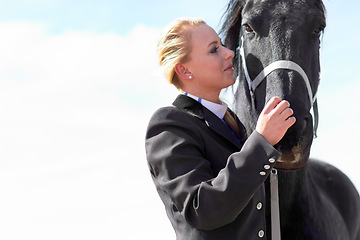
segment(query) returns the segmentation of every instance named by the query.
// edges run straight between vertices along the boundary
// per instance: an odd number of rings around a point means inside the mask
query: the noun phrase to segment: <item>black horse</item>
[[[226,45],[235,51],[235,60],[239,63],[236,70],[239,76],[239,81],[235,96],[235,105],[238,115],[245,126],[245,130],[249,133],[255,128],[256,119],[267,101],[274,96],[278,96],[289,101],[297,120],[295,125],[291,127],[277,147],[282,151],[282,155],[275,167],[278,171],[281,233],[282,239],[312,239],[337,240],[342,239],[360,240],[360,199],[357,190],[348,178],[341,171],[326,163],[309,158],[311,145],[314,135],[313,119],[310,111],[316,98],[320,72],[319,53],[321,36],[326,24],[325,17],[325,8],[321,0],[230,0],[227,8],[222,30]],[[267,236],[270,240],[270,211],[268,211]],[[275,62],[272,70],[266,67]],[[261,72],[265,68],[268,73]],[[260,72],[262,76],[257,77]]]

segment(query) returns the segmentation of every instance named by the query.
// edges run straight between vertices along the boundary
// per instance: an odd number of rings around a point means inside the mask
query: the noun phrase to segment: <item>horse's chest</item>
[[[335,206],[332,202],[330,197],[320,191],[318,192],[313,192],[311,198],[303,199],[305,194],[301,194],[294,196],[283,194],[280,195],[280,211],[281,233],[281,238],[284,240],[344,240],[349,239],[347,229],[342,217]],[[271,239],[271,211],[269,207],[267,209],[267,239]],[[266,183],[265,181],[267,205],[270,206],[270,187],[268,181]]]
[[[341,216],[329,199],[321,199],[317,202],[308,201],[307,203],[301,202],[293,205],[291,209],[279,209],[285,211],[288,213],[280,214],[284,217],[281,219],[282,231],[281,229],[282,239],[287,240],[289,239],[294,240],[334,240],[349,239],[346,226]]]

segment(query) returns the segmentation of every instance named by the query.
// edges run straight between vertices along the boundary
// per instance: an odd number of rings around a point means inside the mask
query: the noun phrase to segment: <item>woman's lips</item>
[[[234,71],[233,66],[232,64],[228,66],[224,71]]]

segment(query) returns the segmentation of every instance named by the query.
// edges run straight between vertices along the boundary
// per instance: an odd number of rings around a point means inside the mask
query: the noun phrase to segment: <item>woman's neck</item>
[[[219,97],[220,92],[218,93],[205,93],[202,91],[197,91],[193,89],[189,89],[185,90],[184,88],[183,92],[186,92],[190,94],[200,98],[214,103],[221,104]]]

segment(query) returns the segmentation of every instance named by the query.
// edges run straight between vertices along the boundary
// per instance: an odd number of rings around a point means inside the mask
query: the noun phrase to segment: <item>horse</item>
[[[317,126],[318,117],[316,95],[320,79],[320,67],[319,54],[323,32],[326,25],[326,11],[322,0],[229,0],[223,18],[221,32],[224,40],[224,44],[235,52],[234,63],[235,72],[238,76],[238,84],[235,89],[234,102],[235,110],[244,126],[244,131],[249,135],[255,128],[257,118],[267,101],[274,96],[278,96],[289,101],[297,122],[288,130],[283,139],[275,146],[283,153],[275,166],[277,172],[281,238],[294,240],[298,239],[355,240],[360,240],[360,199],[359,194],[353,184],[346,175],[333,166],[325,162],[310,158],[310,150]],[[267,224],[266,235],[267,239],[271,239],[271,212],[267,206]],[[267,179],[266,186],[267,199],[270,198],[270,184]],[[314,117],[310,114],[313,107]],[[270,205],[269,199],[266,206]]]

